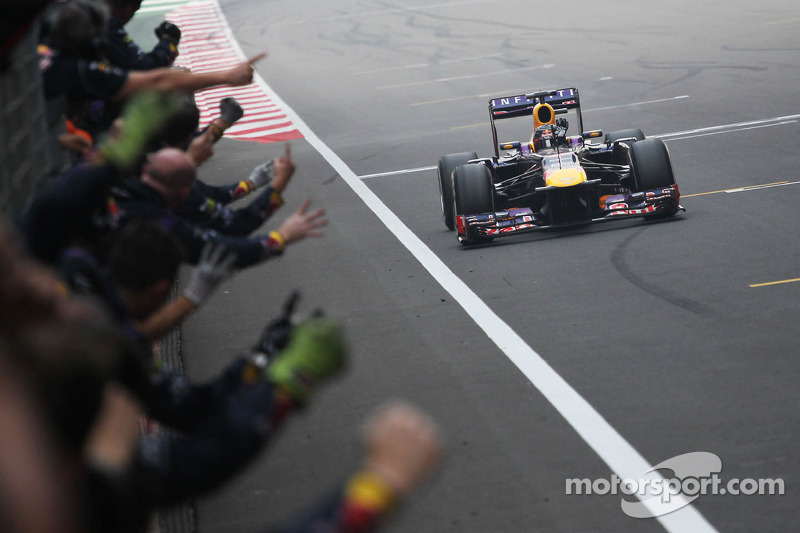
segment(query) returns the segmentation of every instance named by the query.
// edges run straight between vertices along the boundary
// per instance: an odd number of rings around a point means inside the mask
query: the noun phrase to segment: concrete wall
[[[10,216],[20,212],[32,194],[61,163],[60,154],[57,143],[57,135],[63,127],[57,123],[49,125],[42,89],[37,56],[37,40],[38,28],[34,27],[16,46],[11,53],[10,66],[0,73],[0,212]]]

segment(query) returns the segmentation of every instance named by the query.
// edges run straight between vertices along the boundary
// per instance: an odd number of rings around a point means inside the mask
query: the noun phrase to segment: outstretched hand
[[[182,33],[178,26],[167,21],[163,21],[159,26],[155,28],[154,33],[159,40],[163,40],[165,39],[170,41],[177,45],[180,41]]]
[[[273,170],[274,176],[272,179],[271,185],[274,190],[279,193],[283,193],[295,170],[295,165],[291,157],[291,150],[289,142],[285,143],[285,150],[284,155],[274,159],[273,164]]]
[[[266,52],[262,52],[246,61],[240,63],[228,71],[228,81],[231,86],[238,86],[247,85],[253,81],[254,69],[253,65],[267,56]]]
[[[277,230],[284,239],[285,244],[301,240],[307,237],[322,237],[323,233],[319,229],[327,224],[327,220],[324,216],[326,212],[321,208],[311,212],[307,212],[311,204],[311,200],[309,199],[303,203],[299,209],[285,220]]]
[[[241,119],[244,114],[243,108],[241,106],[233,97],[225,97],[219,102],[220,118],[226,123],[228,128],[240,119]]]
[[[568,120],[564,118],[556,119],[555,124],[557,130],[557,134],[561,135],[565,135],[568,129],[569,125]]]
[[[339,322],[330,318],[317,317],[308,319],[295,328],[286,350],[275,355],[270,362],[267,371],[270,381],[287,390],[300,405],[308,403],[311,395],[320,383],[341,372],[346,365],[347,355],[347,346],[343,328]]]
[[[201,306],[210,296],[218,286],[232,274],[235,255],[228,253],[227,249],[222,243],[207,242],[202,251],[200,260],[192,272],[183,294],[188,299],[197,307]]]
[[[370,419],[364,427],[365,467],[385,480],[398,496],[410,492],[436,464],[442,453],[442,440],[435,422],[424,413],[411,405],[403,402],[394,402],[380,408]]]

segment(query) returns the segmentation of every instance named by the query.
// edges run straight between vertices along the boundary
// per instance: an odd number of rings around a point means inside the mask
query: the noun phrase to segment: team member
[[[395,401],[376,409],[366,424],[363,432],[364,458],[362,466],[343,486],[311,512],[294,522],[273,531],[283,533],[312,533],[322,531],[334,533],[364,533],[376,530],[385,520],[390,512],[398,508],[401,500],[409,494],[437,464],[442,454],[442,439],[437,426],[433,420],[417,408],[405,402]]]
[[[186,199],[173,210],[176,215],[206,229],[212,229],[227,235],[247,236],[264,223],[283,203],[282,194],[294,172],[295,166],[291,158],[290,147],[287,142],[283,155],[255,167],[248,178],[227,185],[215,186],[197,179]],[[220,115],[203,133],[196,135],[199,122],[199,111],[194,103],[187,99],[170,119],[154,144],[160,147],[173,147],[185,150],[199,166],[213,155],[213,144],[225,130],[243,115],[242,109],[233,98],[225,98],[220,101]],[[228,207],[231,202],[245,197],[261,188],[265,188],[247,207],[236,209]]]
[[[167,68],[158,68],[146,71],[134,71],[117,67],[103,60],[105,36],[108,16],[103,4],[82,0],[73,0],[59,5],[52,16],[44,46],[40,46],[40,67],[42,74],[45,99],[48,103],[72,107],[89,106],[84,113],[92,134],[107,130],[119,113],[118,102],[144,90],[192,92],[216,85],[240,86],[249,84],[253,78],[253,64],[267,55],[260,54],[227,70],[195,74],[187,71]]]
[[[286,334],[284,340],[266,345],[264,339],[274,340],[272,324],[256,345],[257,354],[246,354],[236,359],[215,379],[203,385],[193,385],[167,368],[154,373],[150,342],[137,334],[134,320],[145,320],[168,299],[180,262],[180,244],[170,232],[153,221],[134,221],[118,235],[103,268],[84,253],[68,251],[61,265],[70,286],[77,291],[87,291],[108,304],[123,331],[139,346],[139,357],[129,353],[118,377],[141,401],[146,413],[160,422],[180,431],[180,435],[146,437],[138,463],[141,497],[150,506],[170,504],[190,496],[202,494],[220,485],[253,458],[274,431],[296,408],[307,404],[314,390],[325,380],[343,368],[345,353],[342,330],[334,321],[320,317],[311,318]],[[212,251],[201,266],[195,269],[181,298],[198,306],[228,272],[224,252]],[[262,355],[273,346],[281,351]]]
[[[98,162],[76,167],[35,198],[23,217],[22,226],[26,244],[33,255],[48,264],[54,264],[64,249],[77,241],[100,248],[108,245],[108,238],[130,221],[143,218],[156,220],[173,231],[186,246],[188,262],[196,263],[206,242],[220,242],[236,257],[236,265],[240,267],[251,265],[282,253],[286,245],[311,236],[322,237],[320,228],[327,223],[322,208],[309,212],[310,200],[306,202],[274,231],[266,235],[247,237],[231,237],[192,224],[176,216],[171,210],[182,202],[191,190],[196,176],[195,162],[184,152],[174,148],[167,148],[153,154],[145,165],[141,179],[124,179],[125,173],[133,170],[149,137],[147,129],[157,128],[160,124],[152,117],[155,109],[157,117],[165,104],[159,93],[140,99],[126,111],[125,129],[119,138],[111,141],[102,148]]]
[[[216,188],[198,180],[188,196],[174,211],[178,216],[203,228],[214,230],[227,235],[238,236],[247,236],[263,224],[284,202],[282,195],[294,172],[295,166],[292,160],[290,147],[287,142],[283,155],[258,166],[253,170],[248,178],[237,183],[224,187]],[[227,205],[231,200],[242,198],[259,188],[264,188],[246,207],[235,209]]]
[[[149,70],[157,68],[171,66],[178,55],[178,47],[181,37],[181,31],[177,26],[167,21],[162,22],[155,30],[158,42],[151,52],[145,52],[135,43],[124,28],[137,12],[141,5],[141,0],[107,0],[110,13],[107,31],[105,37],[106,44],[105,57],[111,64],[124,69],[133,70]]]
[[[186,153],[174,148],[165,148],[151,156],[145,166],[140,180],[127,180],[112,189],[114,203],[111,209],[115,223],[120,229],[132,220],[141,219],[158,220],[176,234],[186,249],[188,262],[196,263],[206,242],[217,242],[223,244],[236,258],[236,267],[248,266],[282,253],[285,246],[310,236],[321,237],[320,228],[327,223],[322,208],[308,213],[310,199],[303,203],[300,208],[276,229],[267,235],[248,237],[233,237],[199,227],[175,215],[172,210],[183,202],[190,192],[195,179],[196,169],[192,160]]]

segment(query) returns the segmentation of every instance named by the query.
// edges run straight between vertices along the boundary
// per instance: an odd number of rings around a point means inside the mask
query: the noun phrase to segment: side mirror
[[[521,145],[521,141],[513,141],[515,142],[511,142],[501,143],[499,144],[499,148],[502,150],[519,150]]]
[[[601,130],[592,130],[590,131],[586,131],[582,133],[582,137],[585,139],[597,138],[603,136],[603,131]]]

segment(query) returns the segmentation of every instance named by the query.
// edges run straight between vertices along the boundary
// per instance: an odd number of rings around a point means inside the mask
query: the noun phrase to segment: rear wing
[[[532,116],[534,108],[538,103],[547,103],[553,108],[556,114],[566,113],[570,109],[576,109],[578,131],[582,132],[583,128],[578,88],[570,87],[562,89],[537,91],[530,93],[489,99],[489,110],[496,155],[499,157],[498,141],[495,120],[500,120],[517,117]]]

